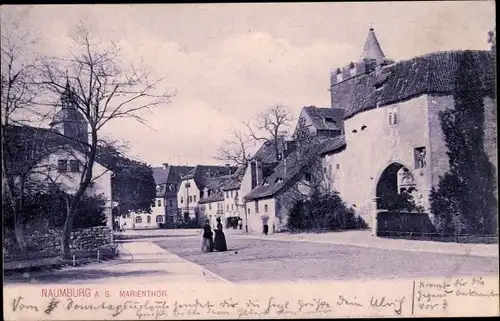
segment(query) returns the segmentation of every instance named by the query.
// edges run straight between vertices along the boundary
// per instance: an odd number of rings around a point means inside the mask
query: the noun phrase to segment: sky
[[[487,33],[495,26],[495,7],[493,1],[442,1],[436,2],[394,2],[214,4],[139,4],[117,5],[43,5],[1,6],[2,25],[17,33],[28,33],[39,40],[33,50],[41,54],[66,55],[78,23],[83,24],[95,38],[116,42],[121,51],[120,61],[127,64],[143,64],[151,69],[155,77],[163,78],[162,87],[176,93],[169,103],[157,107],[145,116],[148,126],[129,120],[109,122],[103,130],[104,135],[127,142],[129,155],[155,166],[165,163],[182,165],[207,164],[221,164],[214,157],[218,148],[228,136],[228,130],[245,130],[240,122],[254,119],[258,112],[277,104],[285,105],[296,118],[303,106],[330,107],[329,84],[330,71],[359,59],[369,28],[373,28],[386,56],[397,61],[435,51],[467,49],[488,50]]]

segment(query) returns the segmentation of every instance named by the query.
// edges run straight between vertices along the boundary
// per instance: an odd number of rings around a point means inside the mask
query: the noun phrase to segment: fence
[[[499,240],[498,235],[480,235],[458,234],[425,233],[415,232],[391,231],[384,230],[386,231],[378,231],[377,236],[386,238],[405,239],[412,240],[445,242],[462,243],[492,244],[498,244]]]

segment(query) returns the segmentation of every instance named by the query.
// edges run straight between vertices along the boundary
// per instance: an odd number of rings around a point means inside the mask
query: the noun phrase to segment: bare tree
[[[229,133],[232,139],[228,139],[224,140],[222,145],[219,148],[215,157],[215,159],[222,161],[226,161],[234,164],[238,166],[246,166],[249,159],[249,155],[248,151],[250,143],[248,136],[236,130],[234,130]]]
[[[7,27],[2,24],[1,49],[1,79],[0,83],[1,107],[2,114],[0,130],[1,142],[2,184],[2,203],[8,204],[14,217],[14,229],[17,243],[21,250],[24,250],[24,246],[22,210],[25,193],[26,177],[33,168],[33,159],[39,156],[33,154],[33,148],[27,151],[34,155],[29,159],[18,160],[12,150],[12,145],[9,141],[12,133],[9,129],[23,120],[20,116],[25,116],[30,112],[36,112],[36,99],[38,86],[31,80],[35,77],[37,60],[31,48],[37,42],[31,39],[29,34],[10,33]],[[35,137],[31,137],[26,146],[41,139]]]
[[[293,119],[292,115],[288,109],[284,106],[278,104],[258,114],[253,125],[249,122],[243,122],[249,131],[249,138],[255,142],[271,143],[275,148],[275,159],[279,161],[280,146],[284,141],[284,139],[289,133]]]
[[[124,69],[119,58],[119,52],[114,43],[106,44],[91,41],[88,30],[80,28],[78,37],[74,39],[77,48],[68,59],[50,58],[45,59],[41,68],[41,77],[39,83],[53,95],[52,102],[63,94],[68,86],[77,109],[83,116],[88,125],[89,136],[87,141],[80,140],[74,145],[81,150],[85,157],[78,186],[69,205],[66,219],[62,233],[62,250],[65,257],[69,257],[69,237],[78,206],[83,196],[93,179],[93,169],[96,161],[97,151],[102,129],[112,120],[128,118],[133,119],[141,123],[146,124],[143,114],[151,108],[168,104],[172,95],[169,91],[160,91],[161,80],[150,81],[151,76],[149,72],[139,70],[133,67],[129,69]]]

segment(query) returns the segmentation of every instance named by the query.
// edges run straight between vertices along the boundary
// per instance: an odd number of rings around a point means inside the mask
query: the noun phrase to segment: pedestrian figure
[[[214,239],[215,246],[215,250],[220,251],[227,251],[227,246],[225,236],[223,232],[223,226],[222,226],[220,217],[219,217],[215,220],[217,220],[217,228],[215,231],[215,241]]]
[[[207,219],[203,228],[204,231],[202,241],[202,251],[205,253],[209,252],[213,252],[214,245],[213,244],[213,234],[211,229],[209,220]]]
[[[239,219],[238,223],[240,231],[241,229],[242,231],[242,228],[243,224],[242,219]]]
[[[263,233],[266,235],[268,235],[269,227],[267,223],[264,223],[263,228]]]

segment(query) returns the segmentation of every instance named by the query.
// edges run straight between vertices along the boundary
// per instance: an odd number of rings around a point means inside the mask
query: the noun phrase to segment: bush
[[[361,217],[355,215],[355,211],[351,208],[348,208],[337,193],[323,195],[318,193],[314,193],[309,200],[301,201],[296,201],[293,205],[288,218],[287,225],[288,230],[293,232],[297,231],[312,230],[320,231],[321,230],[329,230],[333,231],[338,230],[363,229],[369,227]]]
[[[22,219],[22,226],[28,226],[37,223],[43,222],[48,227],[60,228],[64,226],[67,211],[66,204],[65,195],[60,193],[39,193],[26,196],[24,200]],[[104,212],[105,201],[101,198],[83,196],[76,215],[74,219],[73,228],[86,228],[106,225],[107,218]],[[6,204],[2,203],[3,221],[4,227],[10,229],[14,229],[14,218],[10,207]]]

